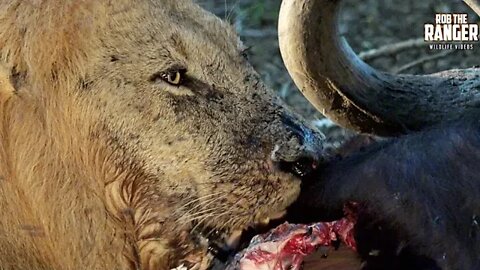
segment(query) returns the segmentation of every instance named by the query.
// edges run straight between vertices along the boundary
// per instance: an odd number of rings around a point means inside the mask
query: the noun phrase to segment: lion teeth
[[[196,264],[190,269],[188,270],[200,270],[201,266],[201,265],[202,264],[198,263]]]
[[[188,268],[183,264],[175,268],[170,269],[172,270],[188,270]]]
[[[270,220],[277,220],[282,218],[286,216],[286,210],[279,212],[269,217]]]
[[[266,226],[270,223],[270,218],[265,218],[259,221],[260,226],[261,225]]]
[[[241,238],[243,231],[241,230],[235,230],[231,235],[226,241],[226,245],[231,249],[236,249],[240,243]]]
[[[263,227],[267,227],[271,222],[272,221],[276,221],[286,216],[286,210],[280,212],[279,212],[278,212],[267,217],[258,219],[252,226],[253,228],[257,228],[258,226]]]
[[[241,230],[236,230],[232,232],[230,236],[226,239],[224,247],[230,250],[236,250],[240,244],[241,238],[244,231],[243,229]],[[262,218],[255,222],[251,224],[250,223],[251,228],[256,228],[264,226],[264,227],[268,226],[271,222],[273,219],[273,221],[278,220],[286,216],[286,210],[282,211],[274,214],[264,218]]]
[[[280,219],[284,217],[286,214],[286,210],[280,212],[278,212],[267,217],[259,219],[255,224],[256,225],[265,226],[269,225],[271,221],[275,221]]]

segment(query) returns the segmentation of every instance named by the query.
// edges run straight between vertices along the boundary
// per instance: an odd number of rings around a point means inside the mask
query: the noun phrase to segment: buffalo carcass
[[[338,18],[340,1],[283,0],[279,28],[280,47],[288,70],[303,94],[323,113],[341,125],[363,133],[395,137],[373,144],[342,159],[331,159],[303,182],[302,192],[295,205],[290,208],[290,221],[307,222],[339,218],[342,214],[341,209],[346,202],[357,202],[363,206],[356,227],[356,237],[359,253],[364,261],[364,269],[480,269],[479,217],[480,213],[480,125],[479,121],[480,103],[480,68],[450,70],[425,76],[405,75],[393,75],[375,70],[359,59],[353,52],[338,31]]]

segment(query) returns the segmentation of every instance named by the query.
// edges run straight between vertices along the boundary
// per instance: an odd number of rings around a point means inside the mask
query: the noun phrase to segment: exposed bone
[[[288,71],[298,87],[311,103],[324,114],[341,125],[361,132],[382,135],[396,135],[413,130],[419,130],[442,121],[459,119],[464,115],[480,112],[480,68],[474,68],[459,70],[451,70],[423,76],[407,75],[394,75],[378,71],[369,66],[356,56],[338,30],[339,0],[283,0],[279,20],[279,37],[281,53]]]

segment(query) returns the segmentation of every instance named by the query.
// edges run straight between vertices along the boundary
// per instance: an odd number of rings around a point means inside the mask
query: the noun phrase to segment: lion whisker
[[[183,218],[183,216],[195,215],[199,212],[197,211],[202,209],[208,209],[209,206],[222,199],[227,196],[225,195],[215,198],[211,198],[189,209],[185,212],[181,213],[181,211],[176,211],[176,214],[180,214]],[[204,211],[206,210],[201,210]]]
[[[218,193],[209,194],[203,195],[205,196],[198,197],[192,200],[190,200],[183,205],[178,208],[184,208],[192,204],[201,200],[202,200],[213,197],[220,195],[225,192],[216,192]]]
[[[195,215],[185,215],[180,218],[179,221],[188,223],[200,219],[205,215],[215,214],[217,212],[221,212],[217,210],[221,210],[225,208],[222,206],[219,207],[211,208],[203,210],[194,214]],[[187,217],[190,218],[187,220],[183,219]],[[223,214],[222,212],[221,214]]]

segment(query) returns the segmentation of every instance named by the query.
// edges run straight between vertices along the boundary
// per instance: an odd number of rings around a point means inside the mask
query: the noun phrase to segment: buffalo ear
[[[0,65],[0,105],[1,105],[6,101],[12,97],[14,95],[15,91],[14,85],[12,83],[11,72],[12,71],[1,64]]]

